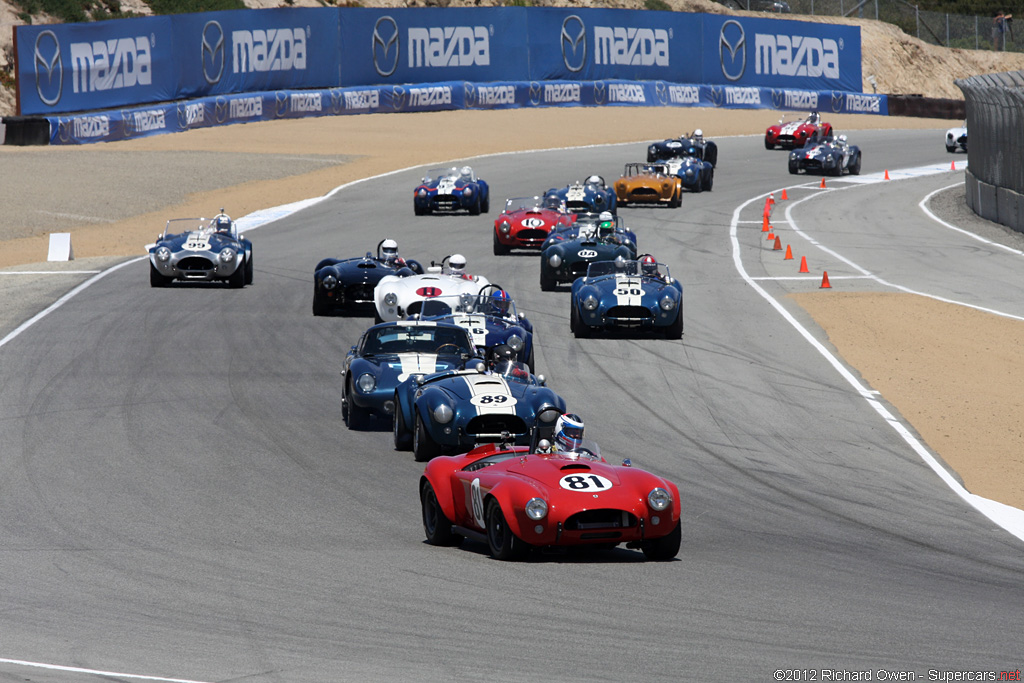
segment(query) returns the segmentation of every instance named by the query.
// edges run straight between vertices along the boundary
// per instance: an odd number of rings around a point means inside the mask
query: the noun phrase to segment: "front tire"
[[[849,173],[852,175],[859,175],[861,170],[861,154],[858,152],[855,162],[849,166]]]
[[[709,172],[707,178],[707,182],[703,185],[703,190],[708,191],[712,191],[713,184],[714,178],[714,167]]]
[[[403,415],[396,394],[395,407],[395,412],[393,424],[393,437],[394,447],[396,451],[408,451],[411,447],[411,434],[405,424]]]
[[[253,281],[253,270],[254,272],[253,257],[251,253],[250,253],[246,260],[245,269],[245,285],[251,285]]]
[[[795,175],[799,173],[799,163],[794,161],[790,161],[788,166],[790,175],[791,174]]]
[[[546,268],[542,266],[540,274],[540,286],[542,291],[553,291],[556,286],[556,280],[554,274],[550,273]]]
[[[159,272],[157,268],[151,263],[150,280],[151,287],[166,287],[173,281],[173,277],[166,276]]]
[[[425,462],[440,454],[440,449],[427,432],[426,427],[418,412],[416,412],[412,447],[415,461],[420,462]]]
[[[666,328],[665,333],[666,338],[672,340],[677,340],[682,338],[683,332],[683,312],[680,304],[676,319]]]
[[[496,232],[493,237],[493,255],[506,255],[510,253],[511,249],[510,247],[502,243],[499,239]]]
[[[642,552],[647,559],[653,561],[669,561],[675,558],[679,551],[681,544],[681,522],[678,522],[672,532],[665,536],[660,538],[645,542],[641,547]]]
[[[231,275],[228,279],[229,286],[233,288],[242,288],[245,284],[245,263],[243,262]]]
[[[469,214],[475,216],[480,215],[481,211],[481,200],[478,194],[473,204],[469,208]]]
[[[314,316],[326,316],[331,311],[331,307],[318,300],[315,295],[312,306],[312,312]]]
[[[509,527],[500,506],[496,500],[491,500],[488,505],[486,516],[486,527],[488,544],[491,556],[495,559],[505,561],[520,559],[525,551],[525,543],[514,534]]]
[[[452,522],[445,515],[438,501],[435,493],[429,481],[424,481],[421,487],[421,508],[425,535],[428,543],[435,546],[458,546],[464,537],[452,531]]]
[[[767,139],[765,141],[765,148],[768,150],[774,150],[775,146],[774,144]]]
[[[589,337],[589,328],[580,318],[575,302],[571,302],[570,323],[571,330],[576,338],[585,338]]]
[[[344,399],[342,409],[343,419],[349,429],[353,431],[359,431],[365,428],[367,420],[369,416],[369,411],[356,405],[351,397],[355,392],[350,390],[347,397]]]

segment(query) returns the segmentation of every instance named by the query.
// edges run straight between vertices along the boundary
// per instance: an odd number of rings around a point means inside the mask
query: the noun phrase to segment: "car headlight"
[[[670,311],[676,307],[676,302],[671,296],[665,295],[667,296],[662,297],[659,303],[661,309],[665,311]]]
[[[511,228],[511,224],[507,221],[502,221],[499,225],[499,230],[503,233],[508,234]]]
[[[524,344],[524,340],[520,336],[513,334],[507,339],[505,343],[514,351],[518,352],[523,349]]]
[[[540,520],[547,516],[548,510],[548,506],[545,500],[536,497],[529,500],[526,504],[524,509],[528,517],[535,521]]]
[[[331,290],[335,288],[338,284],[337,278],[332,275],[328,275],[323,279],[322,284],[325,289]]]
[[[234,249],[230,248],[223,248],[219,254],[219,259],[224,263],[230,263],[234,261],[237,253]]]
[[[688,178],[689,177],[693,177],[694,175],[694,169],[691,167],[687,167],[686,171],[685,172]]]
[[[668,183],[664,183],[663,186],[663,192],[669,192],[672,186]]]
[[[433,417],[436,422],[440,424],[446,424],[452,420],[454,416],[453,410],[446,404],[442,404],[433,409]]]
[[[556,268],[560,266],[562,262],[562,258],[559,254],[555,253],[549,257],[548,262],[551,267]]]
[[[468,196],[472,196],[473,192],[473,191],[472,187],[465,187],[463,191],[463,194],[468,197]]]
[[[393,306],[397,304],[397,295],[393,292],[389,292],[385,294],[383,299],[384,303],[389,306]]]
[[[369,373],[361,374],[356,381],[357,388],[363,393],[370,393],[376,388],[377,382],[376,377]]]
[[[584,299],[582,303],[583,306],[586,310],[591,311],[595,310],[599,304],[597,298],[592,295],[587,295]]]
[[[546,405],[539,410],[537,414],[537,419],[544,423],[551,423],[557,420],[557,419],[562,413],[555,407],[550,405]]]
[[[422,198],[427,196],[427,190],[424,188],[420,188],[418,191],[418,196]]]
[[[795,152],[791,152],[790,157],[792,159],[798,159],[799,156],[798,153],[794,151]]]
[[[669,507],[673,501],[670,493],[661,487],[653,488],[648,495],[648,503],[651,508],[656,511],[663,511]]]
[[[156,256],[157,260],[162,262],[166,262],[170,259],[171,255],[170,249],[164,246],[160,246],[156,251]]]

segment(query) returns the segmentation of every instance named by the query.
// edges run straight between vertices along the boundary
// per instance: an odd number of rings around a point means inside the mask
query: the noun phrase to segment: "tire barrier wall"
[[[969,166],[966,172],[966,202],[975,213],[988,220],[999,223],[1020,232],[1024,232],[1024,156],[1020,152],[1024,147],[1024,71],[981,75],[954,81],[964,93],[966,105],[966,125],[969,132],[968,156]]]

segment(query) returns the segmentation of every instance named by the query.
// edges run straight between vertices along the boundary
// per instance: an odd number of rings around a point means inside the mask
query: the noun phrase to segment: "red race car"
[[[440,546],[455,546],[467,537],[487,543],[493,558],[503,560],[519,559],[531,548],[570,546],[591,546],[611,548],[625,542],[627,548],[640,549],[648,560],[665,561],[675,558],[682,543],[678,486],[654,474],[630,466],[628,460],[613,466],[601,458],[594,443],[584,440],[576,451],[545,451],[543,440],[540,448],[487,444],[461,455],[436,457],[429,462],[419,485],[426,542]]]
[[[502,213],[495,221],[493,241],[493,254],[498,255],[508,254],[512,248],[540,249],[551,230],[557,227],[573,225],[575,214],[566,213],[562,202],[556,197],[547,197],[543,199],[536,197],[509,198]]]
[[[806,118],[801,118],[800,115],[792,114],[785,115],[780,119],[778,124],[770,126],[766,131],[765,138],[765,148],[769,150],[779,146],[785,149],[790,149],[802,147],[809,141],[814,141],[834,134],[831,124],[822,121],[818,112],[810,112]]]

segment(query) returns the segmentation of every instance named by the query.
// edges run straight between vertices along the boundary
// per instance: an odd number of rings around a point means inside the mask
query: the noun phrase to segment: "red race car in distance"
[[[561,201],[556,197],[535,197],[509,198],[501,215],[495,221],[493,241],[493,254],[498,255],[508,254],[512,248],[540,249],[548,235],[554,228],[572,225],[575,219],[575,214],[567,213]]]
[[[466,536],[488,544],[491,556],[501,560],[519,559],[531,548],[582,546],[612,548],[623,543],[630,549],[640,549],[648,560],[667,561],[677,556],[681,541],[680,502],[677,485],[647,471],[631,467],[627,459],[622,465],[610,465],[600,456],[595,444],[586,440],[573,452],[545,452],[525,446],[487,444],[461,455],[434,457],[427,465],[419,485],[425,536],[430,545],[458,546]]]
[[[765,148],[770,150],[778,146],[784,149],[792,149],[802,147],[809,141],[817,140],[834,134],[830,123],[822,122],[818,112],[810,112],[806,119],[796,114],[788,114],[779,119],[779,123],[771,126],[766,130],[765,139]]]

